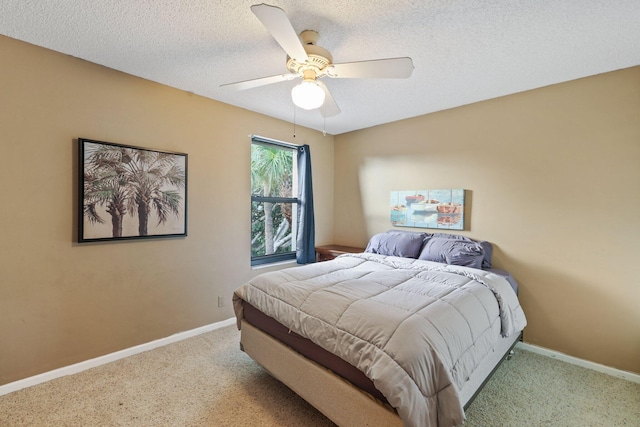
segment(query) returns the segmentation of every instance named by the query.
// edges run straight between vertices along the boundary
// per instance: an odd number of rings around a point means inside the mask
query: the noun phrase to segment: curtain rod
[[[251,134],[248,136],[252,139],[257,139],[261,141],[262,142],[264,142],[289,148],[297,149],[303,145],[299,145],[274,139],[261,136],[259,135]]]

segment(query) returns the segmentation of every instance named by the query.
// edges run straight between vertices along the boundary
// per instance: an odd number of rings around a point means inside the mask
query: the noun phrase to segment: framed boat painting
[[[162,151],[87,139],[79,137],[78,220],[78,243],[88,242],[187,236],[187,154]]]
[[[465,189],[447,189],[443,190],[417,190],[391,191],[390,211],[391,221],[393,226],[460,230],[464,230],[464,211]]]

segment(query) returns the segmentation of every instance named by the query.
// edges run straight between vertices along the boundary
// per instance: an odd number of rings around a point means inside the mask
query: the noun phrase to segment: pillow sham
[[[482,269],[488,269],[492,268],[492,256],[493,248],[491,243],[487,241],[477,241],[464,236],[454,234],[440,233],[435,233],[428,235],[431,237],[435,237],[451,239],[455,239],[467,241],[475,242],[479,243],[482,247],[484,255],[483,254]]]
[[[429,237],[419,256],[419,259],[455,265],[465,266],[474,268],[481,269],[484,257],[483,247],[477,242],[463,239],[436,237]]]
[[[374,235],[370,240],[364,252],[374,253],[383,255],[404,257],[416,259],[420,253],[426,233],[419,233],[392,230]]]

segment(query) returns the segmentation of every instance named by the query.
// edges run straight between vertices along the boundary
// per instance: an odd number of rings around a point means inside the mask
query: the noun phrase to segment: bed
[[[390,231],[373,236],[364,253],[342,255],[333,260],[261,274],[236,290],[232,299],[241,334],[241,347],[248,355],[339,426],[455,426],[464,423],[464,410],[519,338],[527,322],[517,298],[517,283],[508,273],[493,269],[491,263],[492,248],[488,242],[477,242],[460,235]]]

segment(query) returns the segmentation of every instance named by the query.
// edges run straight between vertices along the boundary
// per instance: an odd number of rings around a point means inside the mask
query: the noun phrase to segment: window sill
[[[297,265],[297,261],[295,259],[283,261],[262,264],[251,266],[251,270],[258,270],[273,267],[293,264]]]

